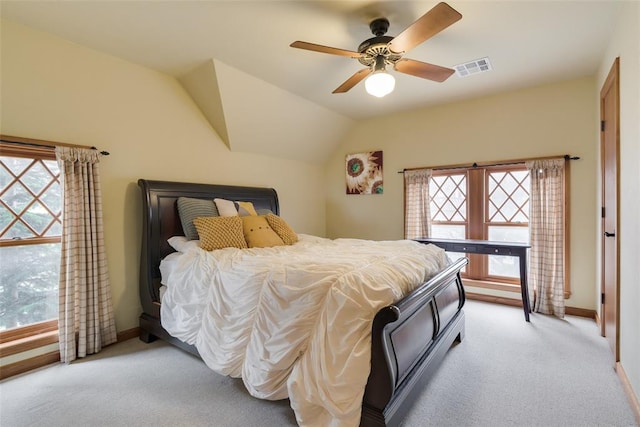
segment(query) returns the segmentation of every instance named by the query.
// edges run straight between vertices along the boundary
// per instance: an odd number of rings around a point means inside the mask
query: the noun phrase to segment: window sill
[[[521,288],[520,284],[513,284],[497,282],[485,281],[472,279],[468,279],[463,277],[462,279],[465,286],[503,291],[517,293],[521,293]],[[564,294],[564,299],[569,299],[571,296],[571,292],[565,289]],[[531,289],[530,284],[528,289]]]
[[[472,279],[467,279],[463,277],[462,279],[465,286],[487,289],[518,293],[521,293],[521,288],[520,284],[513,284],[496,282],[484,281]]]
[[[58,330],[40,333],[30,336],[9,341],[0,344],[0,355],[4,357],[39,348],[48,345],[57,343],[59,341],[58,336]]]

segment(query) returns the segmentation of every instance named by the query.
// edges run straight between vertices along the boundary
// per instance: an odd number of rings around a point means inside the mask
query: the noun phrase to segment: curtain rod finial
[[[106,151],[100,151],[99,153],[104,156],[106,156],[110,155],[110,153]],[[93,146],[92,145],[91,149],[96,150],[98,150],[97,147]]]

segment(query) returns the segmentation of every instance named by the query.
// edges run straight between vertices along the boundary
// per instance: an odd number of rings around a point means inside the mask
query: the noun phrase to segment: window
[[[2,342],[42,332],[57,330],[58,302],[58,282],[60,255],[61,217],[62,202],[59,171],[53,148],[18,146],[3,143],[0,158],[0,256],[2,260],[0,271],[0,337]]]
[[[434,171],[430,183],[431,237],[462,239],[473,239],[529,243],[529,173],[523,163],[519,165],[483,167],[461,169]],[[478,281],[508,284],[519,284],[519,261],[516,257],[469,254],[450,254],[454,257],[468,256],[470,261],[465,270],[466,278]]]
[[[427,167],[405,170],[405,238],[419,238],[425,236],[447,239],[468,239],[527,243],[531,244],[529,273],[534,283],[534,293],[550,292],[557,296],[564,285],[564,299],[571,297],[569,266],[569,199],[569,161],[580,157],[564,156],[507,161],[489,165]],[[454,258],[464,256],[470,258],[462,276],[468,285],[516,292],[520,292],[519,260],[515,257],[475,254],[448,254]],[[559,302],[553,309],[564,310]],[[536,175],[530,175],[531,171],[537,171]],[[555,248],[549,251],[549,245]]]

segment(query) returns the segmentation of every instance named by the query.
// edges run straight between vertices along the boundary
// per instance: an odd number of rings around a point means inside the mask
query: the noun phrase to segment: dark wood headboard
[[[237,201],[251,201],[256,209],[270,209],[274,214],[279,215],[279,205],[277,193],[271,188],[218,185],[145,180],[139,179],[138,184],[142,191],[142,209],[143,222],[142,237],[142,249],[140,263],[140,295],[143,311],[150,314],[159,313],[160,261],[166,256],[174,251],[167,241],[170,237],[184,234],[178,213],[176,201],[180,197],[187,197],[212,200],[217,197]]]

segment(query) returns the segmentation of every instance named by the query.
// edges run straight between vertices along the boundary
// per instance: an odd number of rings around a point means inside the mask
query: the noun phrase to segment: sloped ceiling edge
[[[216,131],[232,151],[255,153],[303,161],[314,164],[323,164],[338,146],[355,122],[351,119],[316,104],[232,67],[213,58],[184,76],[180,81]]]
[[[209,60],[178,79],[212,126],[226,145],[231,149],[226,123],[224,116],[224,110],[221,99],[215,69],[215,65],[213,60]]]

